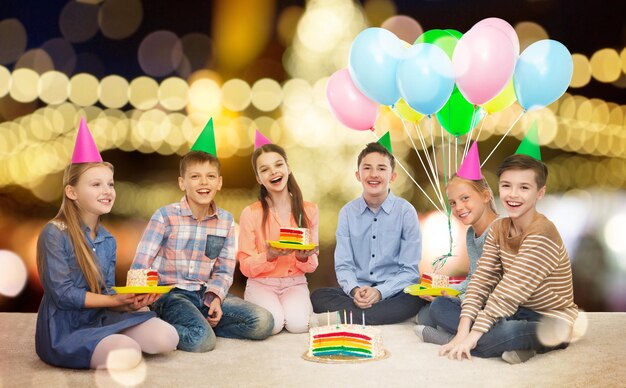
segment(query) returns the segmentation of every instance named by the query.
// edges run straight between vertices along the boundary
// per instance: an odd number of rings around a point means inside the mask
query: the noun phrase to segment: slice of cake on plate
[[[148,269],[130,269],[127,274],[127,279],[126,286],[130,287],[133,286],[139,286],[141,287],[148,286],[150,287],[158,285],[158,273],[156,270]]]
[[[284,244],[303,245],[307,245],[311,244],[311,234],[309,228],[294,228],[280,227],[280,233],[279,242]]]

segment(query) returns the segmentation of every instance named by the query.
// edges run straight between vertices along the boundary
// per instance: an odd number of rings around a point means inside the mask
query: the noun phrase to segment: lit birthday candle
[[[347,324],[347,317],[346,313],[347,315],[345,308],[344,311],[344,316],[343,323],[346,324]]]
[[[353,313],[351,309],[350,314],[350,325],[353,325]]]
[[[365,327],[365,315],[363,310],[362,313],[362,326]]]
[[[340,312],[338,310],[337,312],[337,323],[336,328],[339,328],[339,325],[341,322]]]
[[[330,326],[330,313],[331,312],[327,311],[327,325]]]

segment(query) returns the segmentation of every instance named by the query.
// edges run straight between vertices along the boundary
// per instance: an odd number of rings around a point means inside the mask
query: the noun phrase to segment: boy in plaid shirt
[[[175,327],[180,339],[178,348],[189,352],[206,352],[215,348],[216,336],[259,340],[268,338],[274,325],[272,315],[267,310],[229,294],[228,290],[232,283],[235,266],[234,216],[216,205],[214,198],[222,185],[219,160],[214,155],[204,152],[191,150],[180,162],[179,188],[187,194],[180,201],[160,208],[153,215],[143,235],[132,265],[133,269],[152,268],[159,272],[159,285],[175,285],[170,293],[165,294],[151,306],[158,316]]]

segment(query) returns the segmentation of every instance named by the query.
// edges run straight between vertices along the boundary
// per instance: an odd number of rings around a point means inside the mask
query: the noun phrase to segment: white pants
[[[245,300],[258,305],[266,309],[272,313],[274,320],[274,326],[272,334],[277,334],[285,327],[290,333],[303,333],[308,331],[309,318],[312,313],[312,307],[306,277],[302,275],[296,277],[274,278],[258,278],[248,279],[244,295]]]

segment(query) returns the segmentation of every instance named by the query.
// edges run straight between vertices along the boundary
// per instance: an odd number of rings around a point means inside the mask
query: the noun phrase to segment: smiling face
[[[257,182],[262,185],[271,193],[280,193],[287,189],[287,185],[289,177],[290,171],[286,161],[279,153],[273,152],[265,152],[260,154],[256,160],[255,170]]]
[[[465,225],[474,225],[478,223],[488,211],[491,198],[491,194],[487,191],[481,193],[470,184],[461,179],[455,178],[448,183],[447,192],[449,204],[453,215]]]
[[[187,200],[192,211],[198,210],[204,208],[208,209],[215,197],[217,193],[222,187],[222,178],[219,172],[218,166],[213,163],[208,162],[190,162],[187,166],[183,177],[179,177],[178,181],[180,189],[186,192]]]
[[[499,182],[499,191],[500,199],[508,215],[513,221],[524,225],[530,222],[536,211],[536,203],[545,195],[545,186],[539,188],[536,181],[535,172],[529,169],[511,169],[505,171],[500,175]]]
[[[108,167],[104,165],[101,165],[86,169],[79,178],[75,186],[67,185],[65,188],[65,193],[68,198],[75,201],[81,213],[81,217],[85,220],[97,218],[101,215],[109,213],[114,203],[116,196],[113,177],[113,171]]]
[[[389,191],[390,184],[395,181],[397,174],[392,169],[389,157],[383,154],[376,152],[371,152],[363,157],[358,170],[355,174],[357,179],[363,185],[363,196],[367,202],[381,200],[385,199]]]

